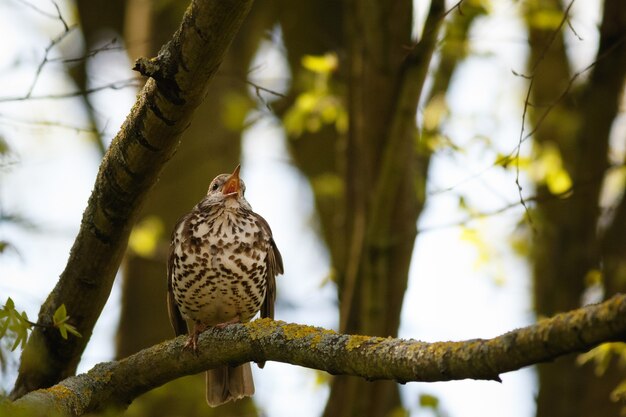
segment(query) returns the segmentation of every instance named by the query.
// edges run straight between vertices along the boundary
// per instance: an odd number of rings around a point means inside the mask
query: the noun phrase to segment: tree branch
[[[152,72],[138,99],[103,160],[76,239],[67,264],[55,288],[41,308],[38,323],[48,325],[55,309],[65,302],[73,324],[84,337],[64,339],[57,332],[38,327],[34,330],[23,353],[18,378],[11,396],[17,398],[35,389],[50,386],[75,373],[76,367],[109,294],[128,240],[128,236],[142,203],[151,187],[156,181],[165,163],[173,156],[181,135],[190,123],[194,111],[206,95],[209,82],[217,70],[227,49],[251,6],[253,0],[193,0],[185,13],[181,26],[157,57],[150,60]]]
[[[326,371],[330,373],[359,376],[369,380],[392,379],[402,383],[413,381],[429,382],[468,379],[500,381],[499,374],[553,359],[565,354],[585,351],[601,343],[626,340],[626,295],[618,295],[605,302],[564,313],[530,326],[512,331],[491,339],[475,339],[466,341],[429,343],[411,340],[339,334],[331,330],[264,319],[241,325],[233,325],[221,330],[211,329],[200,335],[198,355],[183,349],[186,335],[146,349],[122,360],[99,364],[85,374],[68,378],[56,386],[31,393],[6,406],[31,412],[47,412],[58,409],[64,416],[75,416],[112,407],[125,407],[138,395],[181,376],[197,373],[224,363],[236,364],[248,361],[278,361]]]
[[[389,230],[395,206],[402,191],[401,186],[407,175],[407,167],[411,166],[410,160],[416,155],[414,151],[417,131],[415,116],[428,70],[442,23],[446,13],[444,1],[438,0],[431,3],[422,38],[408,53],[402,67],[402,75],[397,91],[394,111],[383,156],[381,168],[375,187],[374,195],[381,196],[374,201],[368,233],[373,241],[379,243],[381,239],[387,239],[389,235]]]

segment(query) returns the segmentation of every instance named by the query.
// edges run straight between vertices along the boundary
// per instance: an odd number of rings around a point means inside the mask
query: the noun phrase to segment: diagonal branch
[[[33,390],[50,386],[73,374],[108,296],[125,249],[130,231],[142,203],[167,161],[173,156],[182,134],[190,123],[194,111],[206,95],[209,82],[217,70],[227,49],[251,6],[253,0],[193,0],[183,18],[182,24],[169,43],[164,46],[156,58],[138,60],[138,67],[143,69],[149,61],[151,73],[141,72],[152,77],[139,94],[137,101],[104,158],[65,269],[56,286],[42,306],[39,315],[39,324],[47,325],[56,309],[64,302],[74,325],[84,337],[63,340],[57,332],[39,328],[34,330],[23,353],[18,377],[11,398],[17,398]]]
[[[402,68],[403,73],[397,91],[396,106],[390,127],[386,146],[384,150],[381,169],[378,179],[375,185],[374,195],[379,196],[375,201],[372,208],[372,219],[368,231],[373,241],[379,241],[389,236],[389,229],[395,206],[401,192],[401,185],[407,175],[407,169],[414,154],[415,142],[417,132],[416,119],[417,108],[436,43],[445,13],[445,2],[437,0],[431,3],[422,38],[407,55]]]
[[[355,308],[358,304],[356,297],[360,264],[368,251],[367,245],[383,248],[389,247],[389,238],[401,201],[406,198],[407,178],[411,179],[417,176],[414,162],[416,154],[414,150],[417,133],[416,117],[417,109],[442,23],[448,13],[445,9],[445,1],[437,0],[431,2],[422,38],[405,56],[400,71],[393,101],[393,109],[382,153],[380,170],[375,181],[371,195],[377,196],[371,203],[371,217],[367,225],[362,210],[355,214],[355,223],[345,280],[342,286],[341,295],[340,329],[344,330],[357,312]],[[370,310],[387,311],[381,304],[390,303],[383,296],[368,297],[368,301],[379,304],[369,306]],[[382,271],[386,270],[384,264],[389,262],[390,251],[385,250],[386,256],[376,257],[378,265],[372,268]],[[383,294],[390,293],[386,290],[366,288],[371,281],[364,280],[364,292]],[[416,231],[414,227],[409,227],[403,240],[413,242]],[[380,323],[385,322],[385,314],[374,314],[379,319],[379,333],[383,327]],[[405,212],[413,211],[414,222],[420,209],[416,208]],[[405,287],[406,283],[400,283],[397,288]],[[395,327],[393,323],[397,319],[393,319],[389,325]],[[401,276],[401,280],[406,282],[406,276]],[[414,188],[411,182],[411,195]],[[392,276],[389,281],[394,281]]]
[[[429,343],[411,340],[339,334],[331,330],[264,319],[241,325],[233,325],[223,330],[211,329],[199,336],[199,354],[184,350],[185,336],[151,347],[119,361],[99,364],[87,373],[67,379],[54,387],[30,393],[14,403],[6,406],[22,408],[27,412],[47,412],[54,409],[67,416],[75,416],[112,407],[125,407],[138,395],[181,376],[197,373],[224,363],[234,364],[250,361],[278,361],[326,371],[330,373],[359,376],[369,380],[392,379],[402,383],[413,381],[427,382],[472,379],[500,381],[499,374],[553,359],[565,354],[585,351],[601,343],[626,340],[626,295],[618,295],[603,303],[560,314],[527,327],[515,330],[491,339],[475,339],[466,341]]]

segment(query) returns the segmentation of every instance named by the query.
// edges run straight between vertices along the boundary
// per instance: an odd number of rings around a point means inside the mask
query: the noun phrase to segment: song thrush
[[[282,258],[273,239],[270,227],[262,217],[254,212],[244,197],[245,184],[239,177],[240,166],[233,173],[219,175],[211,182],[206,196],[186,215],[179,220],[173,230],[168,263],[168,307],[171,323],[176,334],[190,333],[186,346],[196,350],[198,334],[210,326],[221,328],[233,323],[250,321],[260,309],[262,317],[274,318],[275,277],[283,272]],[[211,406],[217,406],[226,402],[253,395],[254,391],[250,362],[236,367],[223,366],[206,372],[206,401]]]

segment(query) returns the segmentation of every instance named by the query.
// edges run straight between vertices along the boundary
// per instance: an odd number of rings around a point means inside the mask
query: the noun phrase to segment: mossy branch
[[[221,330],[211,328],[200,336],[198,354],[182,349],[187,337],[183,336],[143,350],[122,360],[99,364],[87,373],[68,378],[55,386],[30,393],[6,407],[15,407],[11,412],[38,413],[58,410],[63,416],[75,416],[112,407],[125,407],[138,395],[181,376],[197,373],[224,363],[236,364],[248,361],[278,361],[326,371],[330,373],[359,376],[369,380],[390,379],[403,383],[414,381],[430,382],[467,379],[500,380],[499,375],[570,353],[585,351],[604,342],[622,341],[626,340],[626,295],[618,295],[605,302],[564,313],[530,326],[512,331],[492,339],[479,339],[457,342],[443,342],[429,343],[411,340],[339,334],[331,330],[264,319],[241,325],[233,325]]]

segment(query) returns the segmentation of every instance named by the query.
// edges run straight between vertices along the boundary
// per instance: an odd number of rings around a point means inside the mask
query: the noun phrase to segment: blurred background
[[[285,275],[278,278],[277,319],[332,328],[338,331],[433,341],[492,337],[555,313],[602,300],[626,287],[625,123],[622,90],[626,64],[624,41],[626,5],[617,0],[553,0],[449,2],[424,85],[402,117],[401,91],[412,84],[403,62],[424,32],[430,1],[364,2],[357,0],[257,0],[171,161],[151,193],[132,235],[118,278],[79,367],[79,372],[173,337],[165,307],[165,260],[172,224],[202,198],[213,176],[231,171],[240,162],[251,206],[268,220],[285,261]],[[0,301],[9,297],[33,319],[63,269],[104,152],[128,113],[144,80],[130,70],[138,56],[154,56],[176,29],[188,2],[169,0],[1,0],[0,13]],[[182,378],[140,397],[125,413],[129,416],[238,415],[299,416],[608,416],[621,414],[624,348],[617,343],[547,364],[502,375],[503,383],[472,381],[397,384],[386,381],[371,383],[270,361],[262,371],[255,367],[255,398],[214,410],[205,407],[203,376]],[[19,357],[3,338],[0,389],[9,391],[14,381]],[[403,133],[412,140],[388,152],[398,126],[409,126]]]

